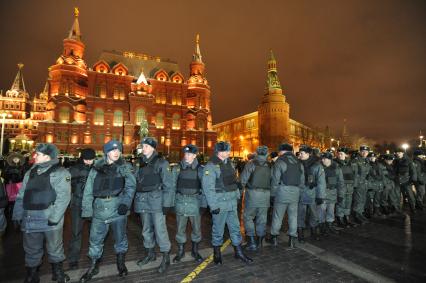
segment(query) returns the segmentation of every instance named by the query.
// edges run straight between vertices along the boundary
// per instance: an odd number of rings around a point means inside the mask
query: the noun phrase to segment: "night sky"
[[[73,22],[73,6],[80,7],[80,26],[86,46],[85,59],[90,67],[96,62],[102,50],[134,51],[177,60],[183,73],[187,78],[194,47],[195,34],[200,33],[201,49],[212,91],[212,105],[214,124],[256,110],[264,92],[266,76],[266,65],[271,48],[277,60],[280,80],[291,108],[291,117],[301,122],[322,127],[329,124],[335,135],[340,135],[343,119],[347,118],[349,134],[357,134],[381,141],[385,140],[399,142],[416,138],[421,130],[426,134],[425,112],[426,102],[426,1],[361,0],[349,1],[247,1],[167,1],[94,1],[39,1],[20,1],[0,1],[1,66],[0,71],[0,89],[7,90],[13,82],[18,62],[24,62],[24,76],[27,88],[31,94],[42,91],[47,75],[47,68],[55,62],[62,50],[62,40],[66,37]]]

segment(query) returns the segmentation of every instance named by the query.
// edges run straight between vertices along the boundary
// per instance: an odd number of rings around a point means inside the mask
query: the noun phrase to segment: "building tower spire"
[[[281,86],[278,76],[277,69],[277,63],[274,55],[272,50],[270,50],[270,58],[268,61],[267,81],[267,88],[270,89],[282,89]]]
[[[18,68],[18,71],[15,78],[13,83],[10,89],[11,91],[15,91],[19,93],[24,93],[28,92],[26,90],[22,72],[22,68],[24,67],[24,64],[20,63],[17,64]]]
[[[73,24],[69,33],[68,39],[73,39],[79,41],[81,41],[81,35],[78,18],[79,16],[79,11],[78,7],[75,7],[74,10],[74,20]]]
[[[202,56],[200,50],[199,41],[200,43],[199,34],[197,34],[196,37],[195,53],[193,55],[193,61],[202,63]]]

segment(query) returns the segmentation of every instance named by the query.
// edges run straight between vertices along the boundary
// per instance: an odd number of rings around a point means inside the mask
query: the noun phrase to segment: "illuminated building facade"
[[[103,51],[96,63],[89,67],[84,60],[85,45],[82,40],[78,18],[80,14],[76,8],[73,25],[67,38],[63,39],[63,52],[49,70],[48,79],[44,92],[30,102],[24,87],[19,90],[20,108],[13,111],[14,115],[26,116],[22,125],[32,126],[31,131],[11,131],[7,137],[11,138],[18,134],[28,134],[30,139],[36,142],[51,142],[56,144],[62,152],[75,153],[81,148],[92,146],[98,153],[102,151],[103,144],[112,139],[123,141],[125,154],[131,153],[140,140],[141,125],[149,131],[149,135],[158,138],[158,151],[170,156],[171,160],[177,160],[180,156],[182,146],[189,143],[196,144],[202,153],[211,154],[217,136],[212,128],[210,102],[210,87],[205,76],[205,65],[201,56],[198,34],[196,39],[195,50],[190,67],[190,76],[186,80],[179,70],[178,64],[170,60],[132,52]],[[6,101],[10,96],[8,91],[5,97],[1,96],[0,101]],[[23,77],[20,69],[17,76]],[[12,97],[16,104],[17,97]]]

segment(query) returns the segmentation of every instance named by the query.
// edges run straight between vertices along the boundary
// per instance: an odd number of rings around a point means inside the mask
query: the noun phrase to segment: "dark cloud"
[[[201,33],[201,48],[212,90],[213,119],[217,122],[255,111],[264,92],[267,59],[272,48],[278,61],[280,79],[291,106],[291,118],[320,126],[329,125],[337,135],[342,127],[342,119],[347,117],[349,131],[380,140],[405,140],[416,136],[420,130],[426,131],[424,116],[426,99],[426,1],[368,1],[191,1],[62,1],[1,1],[0,6],[0,23],[2,66],[0,73],[0,89],[8,89],[16,72],[16,62],[25,62],[24,74],[28,88],[33,94],[42,90],[47,74],[47,67],[54,63],[62,49],[62,41],[72,24],[74,6],[80,6],[80,24],[86,46],[85,58],[89,65],[94,64],[102,49],[132,50],[177,60],[184,74],[188,75],[188,67],[193,51],[195,33]]]

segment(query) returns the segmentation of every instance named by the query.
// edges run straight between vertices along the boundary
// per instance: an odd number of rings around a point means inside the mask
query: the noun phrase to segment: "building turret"
[[[288,142],[289,138],[289,104],[288,104],[279,80],[277,70],[277,63],[273,53],[271,50],[268,65],[266,87],[261,103],[258,107],[259,128],[260,144],[266,145],[272,149],[275,150],[281,142]]]

